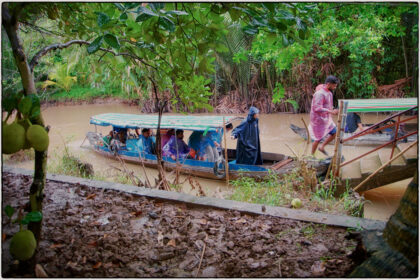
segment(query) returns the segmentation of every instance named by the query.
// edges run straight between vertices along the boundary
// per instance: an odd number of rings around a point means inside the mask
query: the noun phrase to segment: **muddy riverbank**
[[[235,211],[227,211],[208,208],[192,208],[180,203],[164,202],[113,190],[100,190],[77,184],[66,184],[48,181],[45,190],[43,228],[42,239],[38,251],[38,263],[42,265],[49,277],[267,277],[345,277],[357,265],[352,258],[357,242],[348,238],[347,229],[261,215],[251,216]],[[32,179],[28,176],[6,173],[2,175],[3,183],[2,204],[18,208],[26,204]],[[12,260],[8,250],[11,236],[18,230],[17,224],[10,224],[3,213],[2,269],[4,277],[35,277],[30,273],[23,275],[10,266]]]

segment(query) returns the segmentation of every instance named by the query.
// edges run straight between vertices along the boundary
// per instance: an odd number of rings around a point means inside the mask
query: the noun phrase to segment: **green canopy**
[[[168,129],[173,128],[177,129],[205,131],[207,130],[212,131],[223,127],[223,117],[226,125],[235,120],[240,118],[236,116],[206,116],[182,115],[172,116],[164,115],[162,118],[160,127],[163,129]],[[132,114],[110,113],[103,114],[97,115],[91,117],[90,122],[92,124],[103,126],[112,126],[120,128],[157,128],[158,124],[158,115],[138,115]]]
[[[343,99],[339,100],[339,105],[341,100],[348,103],[347,112],[373,112],[396,111],[402,111],[407,110],[418,105],[417,98],[391,98],[387,99]]]

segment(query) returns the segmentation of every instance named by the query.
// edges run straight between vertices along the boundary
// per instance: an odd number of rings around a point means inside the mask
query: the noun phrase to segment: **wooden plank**
[[[376,171],[381,165],[380,159],[377,153],[374,153],[373,155],[366,157],[360,159],[360,167],[362,175],[363,176],[367,176],[372,173]]]
[[[378,151],[379,159],[380,157],[381,164],[383,164],[389,161],[390,160],[391,150],[389,149],[382,149]],[[405,162],[403,158],[401,157],[390,163],[390,166],[404,166],[405,164]],[[396,150],[395,152],[394,150],[394,154],[401,152]]]
[[[418,145],[415,145],[415,146],[406,151],[403,155],[404,159],[411,162],[413,161],[417,161],[418,157]],[[401,143],[397,144],[398,149],[401,151],[408,147],[411,143]]]
[[[287,159],[277,163],[270,167],[270,169],[277,170],[284,166],[293,161],[293,160],[294,159],[291,158]]]
[[[341,170],[341,178],[344,180],[349,179],[347,180],[357,179],[361,179],[362,175],[361,174],[360,165],[360,161],[356,161],[344,166]]]

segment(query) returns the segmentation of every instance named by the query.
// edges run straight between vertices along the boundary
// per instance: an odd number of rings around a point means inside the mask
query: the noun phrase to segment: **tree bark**
[[[9,10],[9,6],[7,4],[3,4],[2,8],[2,24],[6,31],[8,37],[10,41],[16,64],[20,73],[22,83],[25,95],[36,94],[36,88],[33,73],[30,68],[27,58],[24,52],[23,47],[18,35],[19,15],[24,5],[17,5],[13,10]],[[41,152],[35,151],[35,162],[33,182],[30,188],[30,198],[31,211],[38,211],[42,213],[43,192],[46,180],[47,151]],[[39,244],[42,226],[42,220],[38,222],[29,222],[28,229],[32,231],[37,241],[37,246]],[[44,121],[41,112],[38,117],[32,121],[33,124],[37,124],[44,127]],[[35,265],[35,254],[28,263],[30,265],[29,269],[31,270]]]
[[[371,239],[364,241],[367,246],[375,242],[380,244],[370,257],[366,260],[351,273],[349,277],[363,278],[367,277],[374,278],[380,277],[383,278],[418,277],[418,172],[416,171],[415,176],[408,186],[404,195],[396,212],[392,215],[383,232],[383,237],[377,237],[377,233],[372,235],[376,238],[372,239],[367,232],[366,239]]]

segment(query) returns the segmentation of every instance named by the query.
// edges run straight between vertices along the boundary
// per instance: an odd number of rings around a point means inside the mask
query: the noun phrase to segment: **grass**
[[[91,100],[95,98],[102,98],[111,97],[125,99],[134,99],[138,97],[135,95],[129,95],[119,90],[114,89],[100,88],[96,88],[75,86],[68,92],[64,91],[60,91],[53,93],[49,94],[45,99],[55,100],[60,101],[72,100],[73,101],[87,101]]]
[[[309,185],[305,179],[306,169],[303,173],[301,168],[297,168],[290,173],[280,177],[272,173],[261,180],[257,180],[249,177],[241,177],[231,182],[235,189],[229,198],[238,201],[268,205],[272,206],[291,207],[291,201],[295,198],[299,198],[302,202],[304,209],[317,212],[322,212],[334,214],[343,214],[358,217],[362,217],[365,200],[347,186],[345,192],[339,197],[334,196],[337,182],[332,182],[332,187],[325,186],[320,182],[314,187]]]

